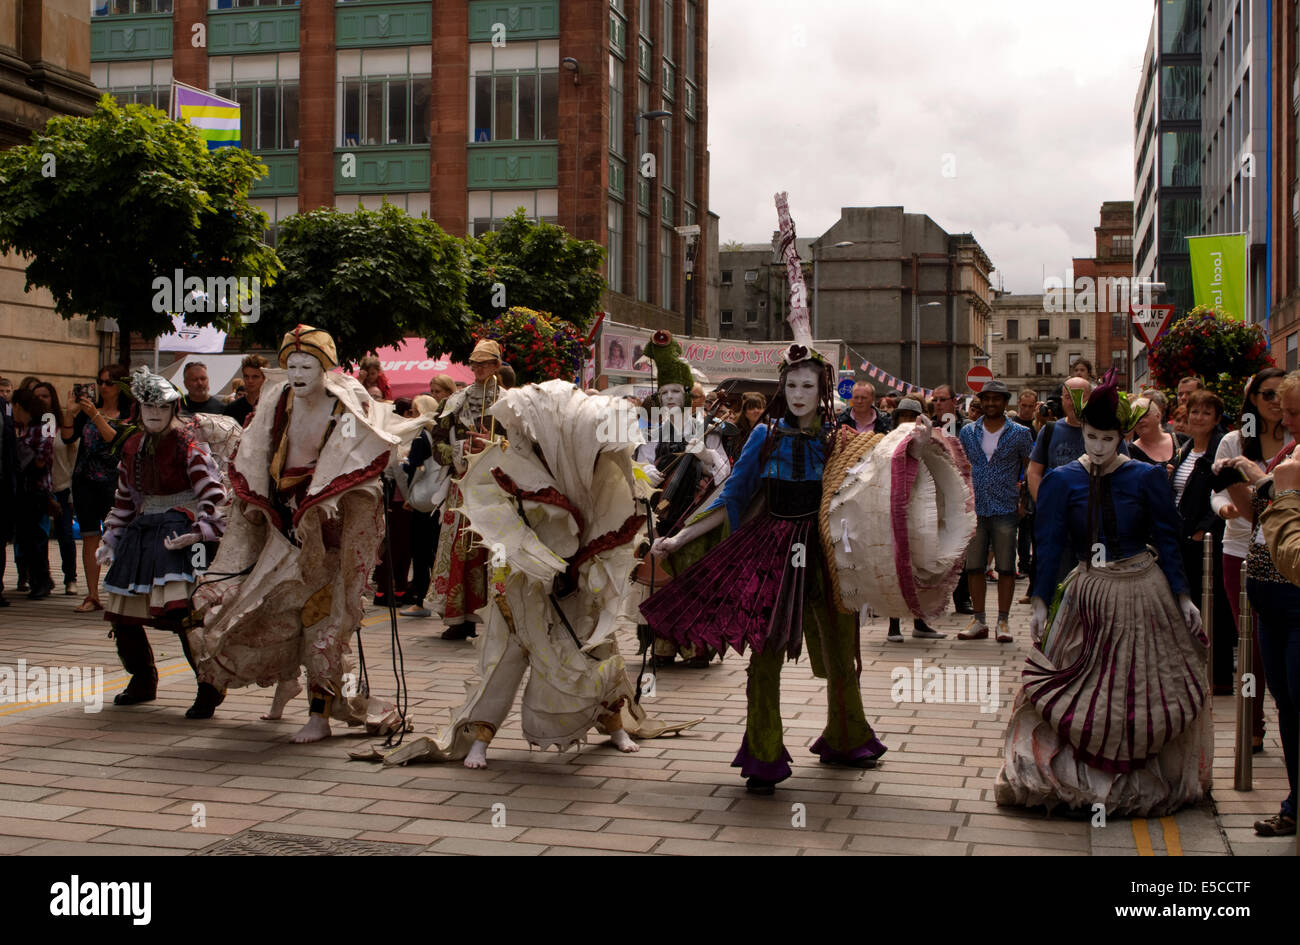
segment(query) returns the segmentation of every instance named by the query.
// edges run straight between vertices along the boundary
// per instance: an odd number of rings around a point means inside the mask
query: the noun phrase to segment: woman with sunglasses
[[[1244,456],[1262,473],[1270,459],[1291,442],[1292,438],[1283,425],[1283,411],[1279,390],[1286,372],[1277,368],[1266,368],[1248,381],[1243,399],[1240,428],[1225,435],[1219,445],[1215,459],[1215,468],[1236,464]],[[1222,561],[1224,586],[1235,624],[1239,622],[1239,602],[1241,587],[1241,569],[1249,550],[1251,530],[1250,507],[1250,489],[1244,482],[1217,492],[1210,498],[1214,512],[1225,521]],[[1264,698],[1252,699],[1253,719],[1252,749],[1257,752],[1263,750],[1265,730]],[[1262,666],[1257,632],[1253,637],[1254,667]]]
[[[127,374],[127,369],[119,364],[108,364],[98,372],[96,400],[86,396],[76,397],[75,388],[70,394],[61,432],[64,444],[78,443],[72,479],[73,506],[83,539],[82,560],[89,593],[75,611],[85,613],[103,609],[99,597],[100,566],[96,558],[103,522],[113,505],[118,476],[119,453],[132,412],[133,400],[118,384]]]

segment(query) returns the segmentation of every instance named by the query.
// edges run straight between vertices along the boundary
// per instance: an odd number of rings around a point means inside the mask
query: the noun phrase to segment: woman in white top
[[[1215,460],[1216,470],[1248,460],[1262,473],[1270,459],[1291,442],[1291,436],[1282,426],[1282,409],[1278,389],[1285,374],[1281,369],[1267,368],[1249,380],[1244,394],[1240,428],[1225,435],[1218,448]],[[1251,532],[1250,488],[1244,481],[1212,494],[1211,503],[1215,513],[1226,521],[1222,560],[1225,586],[1235,623],[1239,620],[1239,603],[1241,587],[1241,570],[1248,552]],[[1253,751],[1262,751],[1264,732],[1264,698],[1254,698]],[[1254,666],[1262,666],[1257,636],[1254,643]]]

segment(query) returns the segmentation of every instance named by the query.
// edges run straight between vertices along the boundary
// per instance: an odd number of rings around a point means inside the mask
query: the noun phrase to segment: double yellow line
[[[1159,818],[1162,830],[1167,856],[1184,856],[1179,831],[1173,815]],[[1140,856],[1155,856],[1148,827],[1149,820],[1136,818],[1130,821],[1137,851]]]

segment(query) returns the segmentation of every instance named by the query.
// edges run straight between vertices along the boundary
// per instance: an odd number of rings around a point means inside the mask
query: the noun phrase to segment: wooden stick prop
[[[774,195],[779,219],[779,246],[778,255],[785,261],[790,292],[790,313],[787,320],[791,327],[795,343],[811,347],[813,343],[807,301],[807,290],[797,249],[795,227],[789,212],[786,191]]]

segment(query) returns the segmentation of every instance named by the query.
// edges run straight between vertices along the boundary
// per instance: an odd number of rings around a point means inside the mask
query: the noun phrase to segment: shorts
[[[996,569],[999,575],[1016,575],[1015,559],[1018,518],[1016,514],[992,516],[977,516],[977,528],[967,548],[965,566],[968,573],[981,573],[986,570],[990,545],[994,555]]]
[[[102,530],[102,523],[109,513],[113,505],[116,489],[116,481],[102,482],[74,479],[72,486],[73,510],[82,535],[99,535]]]

